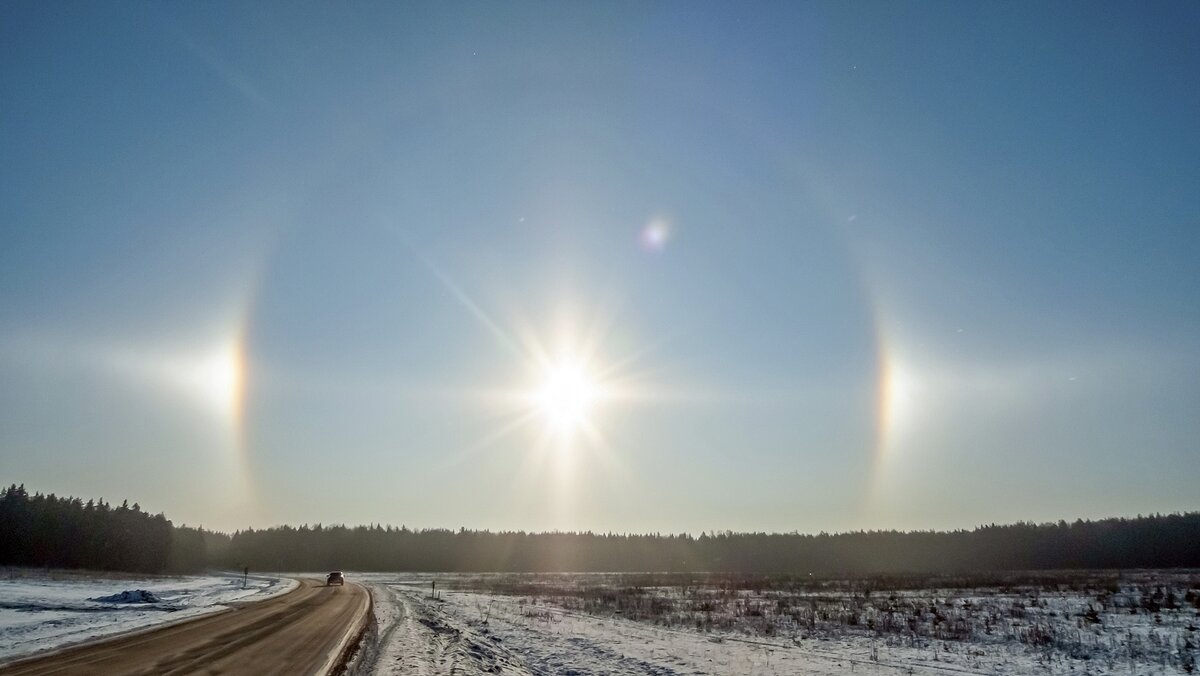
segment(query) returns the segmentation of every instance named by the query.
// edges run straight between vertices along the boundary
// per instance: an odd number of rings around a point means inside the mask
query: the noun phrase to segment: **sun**
[[[534,394],[533,403],[550,427],[561,432],[568,432],[587,424],[601,393],[599,385],[582,362],[566,360],[546,366],[541,382]]]

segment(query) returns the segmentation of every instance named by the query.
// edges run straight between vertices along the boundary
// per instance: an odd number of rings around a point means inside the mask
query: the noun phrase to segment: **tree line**
[[[79,498],[28,493],[24,486],[14,484],[0,491],[0,565],[65,568],[152,573],[197,571],[208,567],[224,554],[230,536],[188,527],[176,527],[164,515],[145,512],[136,501],[131,507],[127,500],[115,507],[101,499],[84,501]]]
[[[327,570],[465,572],[728,572],[842,575],[885,573],[1027,570],[1200,567],[1200,512],[1040,524],[986,525],[969,531],[866,531],[836,534],[763,533],[627,534],[580,532],[532,533],[434,529],[415,530],[388,526],[305,525],[243,530],[230,535],[174,525],[162,514],[152,515],[126,502],[115,508],[103,501],[32,494],[15,484],[0,492],[0,565],[41,566],[146,572],[192,571],[207,568],[242,568],[281,571],[322,571]]]
[[[1200,512],[1045,524],[986,525],[973,530],[904,532],[870,531],[835,534],[761,533],[645,534],[549,533],[425,530],[376,526],[289,526],[234,532],[228,549],[231,558],[256,568],[278,570],[447,571],[468,572],[713,572],[846,574],[1026,570],[1200,567]]]

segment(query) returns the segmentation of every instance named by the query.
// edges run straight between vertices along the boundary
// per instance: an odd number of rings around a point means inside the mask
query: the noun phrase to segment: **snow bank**
[[[160,603],[161,599],[151,592],[141,589],[135,590],[128,590],[112,595],[93,598],[89,600],[104,603],[137,604],[156,603]]]

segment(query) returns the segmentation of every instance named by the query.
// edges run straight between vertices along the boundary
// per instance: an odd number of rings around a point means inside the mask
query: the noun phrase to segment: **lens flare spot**
[[[640,233],[640,240],[643,247],[647,250],[656,252],[664,249],[671,236],[671,230],[669,225],[665,219],[655,219],[646,225]]]

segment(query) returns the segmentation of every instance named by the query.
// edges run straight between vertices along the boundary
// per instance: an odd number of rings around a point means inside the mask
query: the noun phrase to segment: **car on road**
[[[326,583],[328,587],[336,584],[340,586],[344,586],[344,575],[340,570],[328,573]]]

